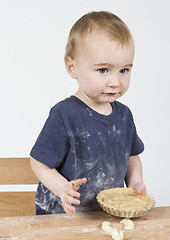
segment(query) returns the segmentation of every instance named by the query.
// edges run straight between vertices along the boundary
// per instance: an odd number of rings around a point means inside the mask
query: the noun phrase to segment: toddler
[[[73,79],[77,79],[78,85],[78,90],[73,95],[58,103],[51,110],[49,116],[36,142],[31,151],[31,165],[34,172],[40,181],[38,187],[36,195],[36,214],[47,214],[66,213],[71,215],[75,212],[101,210],[96,200],[96,196],[99,191],[106,189],[120,187],[124,187],[124,182],[129,187],[137,190],[139,194],[147,190],[143,182],[141,161],[138,155],[144,150],[144,145],[137,133],[132,114],[128,107],[116,100],[127,91],[129,85],[134,56],[134,43],[133,38],[128,28],[120,18],[109,12],[101,11],[99,12],[92,12],[84,15],[74,24],[70,32],[66,48],[65,59],[65,65],[68,73]]]

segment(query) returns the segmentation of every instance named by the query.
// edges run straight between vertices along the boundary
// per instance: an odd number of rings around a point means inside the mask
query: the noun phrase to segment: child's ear
[[[75,62],[72,58],[68,56],[65,60],[65,63],[66,69],[68,73],[72,78],[77,79],[76,74],[76,66]]]

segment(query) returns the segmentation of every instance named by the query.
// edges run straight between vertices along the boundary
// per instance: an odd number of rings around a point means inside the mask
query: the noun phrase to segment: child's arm
[[[66,213],[70,215],[76,211],[76,208],[71,205],[72,204],[80,205],[80,201],[79,200],[74,198],[74,197],[79,198],[81,194],[77,192],[78,188],[83,184],[85,184],[87,180],[86,178],[74,180],[74,181],[69,182],[54,168],[52,169],[32,158],[30,160],[33,171],[41,183],[45,186],[52,192],[57,196],[60,197],[63,205],[63,207]]]
[[[142,170],[142,166],[141,161],[138,155],[134,156],[131,156],[128,163],[128,167],[125,180],[127,187],[128,187],[132,188],[136,190],[138,194],[140,194],[144,192],[146,192],[146,188],[143,182]]]

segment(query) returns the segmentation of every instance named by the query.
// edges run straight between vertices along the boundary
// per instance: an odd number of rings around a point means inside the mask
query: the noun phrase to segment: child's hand
[[[146,186],[142,183],[138,183],[134,185],[133,188],[135,190],[136,190],[138,194],[142,194],[142,193],[146,192]]]
[[[76,212],[76,208],[71,205],[73,204],[78,205],[80,204],[80,200],[74,198],[74,197],[78,198],[80,197],[80,193],[77,192],[77,191],[81,185],[86,183],[87,181],[86,177],[81,179],[78,179],[73,181],[67,182],[62,189],[60,193],[60,197],[63,205],[63,207],[65,211],[68,215],[71,215]]]

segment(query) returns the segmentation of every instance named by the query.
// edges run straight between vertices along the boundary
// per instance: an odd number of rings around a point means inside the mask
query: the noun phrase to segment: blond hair
[[[87,34],[92,32],[95,29],[99,29],[108,33],[110,37],[114,40],[119,42],[122,46],[126,45],[130,44],[129,43],[133,38],[129,29],[125,23],[117,16],[110,12],[104,11],[100,11],[98,12],[91,12],[84,15],[74,24],[70,31],[67,44],[66,46],[65,59],[65,61],[68,56],[73,59],[75,58],[78,52],[78,48],[80,44],[87,35]]]

